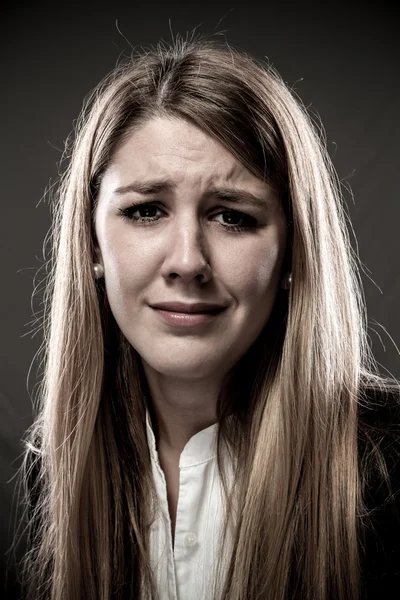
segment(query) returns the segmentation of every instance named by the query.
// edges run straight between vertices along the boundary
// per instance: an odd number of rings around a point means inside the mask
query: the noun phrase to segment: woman
[[[98,88],[85,107],[54,210],[52,267],[48,275],[44,346],[46,364],[35,423],[28,437],[25,470],[30,506],[30,551],[26,557],[27,597],[57,600],[125,598],[267,600],[390,597],[390,588],[399,580],[398,514],[400,468],[398,455],[399,383],[380,378],[367,343],[365,314],[356,260],[351,250],[337,176],[306,112],[273,69],[227,47],[197,40],[151,50],[119,66]]]

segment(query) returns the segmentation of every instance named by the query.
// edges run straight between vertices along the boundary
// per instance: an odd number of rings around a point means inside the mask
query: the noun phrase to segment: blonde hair
[[[366,514],[357,445],[359,406],[365,386],[388,386],[379,376],[367,342],[365,310],[355,255],[351,250],[340,184],[318,130],[300,102],[273,68],[225,45],[194,39],[152,49],[121,63],[96,89],[86,103],[76,129],[76,136],[53,208],[52,253],[47,274],[42,350],[45,369],[36,402],[36,419],[26,438],[26,455],[23,474],[27,497],[36,501],[31,505],[29,550],[25,557],[25,582],[29,599],[65,600],[156,597],[148,556],[148,533],[153,516],[148,498],[156,500],[145,428],[145,407],[149,393],[139,357],[119,329],[110,310],[104,285],[93,280],[94,219],[99,181],[119,143],[153,115],[171,115],[188,120],[222,143],[239,161],[278,190],[288,218],[288,250],[284,265],[292,274],[291,292],[279,291],[272,314],[259,338],[225,381],[218,403],[218,462],[226,496],[225,533],[230,526],[234,544],[226,577],[215,583],[215,598],[222,600],[358,598],[360,582],[359,530],[361,517]],[[221,444],[226,444],[236,462],[234,494],[229,493],[221,457]]]

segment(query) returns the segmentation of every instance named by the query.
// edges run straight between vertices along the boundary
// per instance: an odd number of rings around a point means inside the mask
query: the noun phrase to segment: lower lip
[[[163,321],[170,325],[177,327],[191,327],[208,323],[216,319],[224,310],[224,309],[216,313],[181,313],[168,311],[160,309],[154,309],[159,315]]]

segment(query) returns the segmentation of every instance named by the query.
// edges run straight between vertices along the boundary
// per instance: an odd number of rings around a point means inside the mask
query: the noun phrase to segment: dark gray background
[[[140,47],[171,39],[169,20],[174,34],[184,34],[195,27],[203,33],[223,32],[230,43],[259,57],[267,56],[289,85],[293,86],[312,113],[321,117],[326,133],[329,150],[340,177],[346,186],[345,194],[365,272],[363,276],[367,301],[372,347],[381,368],[400,378],[400,359],[394,343],[400,345],[399,210],[399,73],[398,10],[384,2],[334,4],[330,3],[251,1],[244,2],[215,0],[188,6],[184,3],[100,1],[75,4],[13,3],[2,9],[0,42],[2,63],[1,124],[1,302],[2,334],[1,338],[0,435],[1,500],[0,541],[2,583],[7,559],[11,561],[6,598],[18,597],[12,557],[3,555],[11,543],[13,522],[10,518],[16,471],[20,464],[21,437],[31,422],[31,396],[38,379],[36,362],[27,381],[29,368],[41,341],[41,335],[32,333],[33,311],[41,311],[40,297],[31,304],[35,273],[43,263],[42,244],[50,223],[48,202],[41,200],[47,185],[55,181],[64,141],[71,130],[82,105],[83,98],[114,65],[122,52],[129,53],[129,44]],[[115,20],[128,42],[118,31]]]

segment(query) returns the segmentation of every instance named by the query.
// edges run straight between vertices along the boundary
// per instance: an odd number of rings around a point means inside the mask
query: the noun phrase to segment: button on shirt
[[[146,421],[147,437],[151,455],[152,471],[159,503],[159,509],[150,530],[150,560],[160,600],[210,600],[212,596],[213,570],[216,560],[217,545],[224,515],[223,510],[223,491],[217,467],[216,438],[218,422],[192,436],[185,446],[180,456],[179,465],[179,492],[176,517],[174,546],[172,542],[172,535],[165,478],[159,462],[155,438],[148,411]],[[227,475],[228,485],[232,483],[233,475],[231,466],[227,462]],[[225,545],[224,559],[229,558],[230,553]]]

